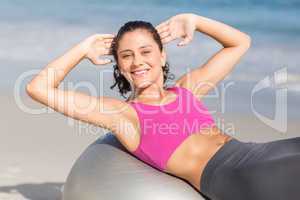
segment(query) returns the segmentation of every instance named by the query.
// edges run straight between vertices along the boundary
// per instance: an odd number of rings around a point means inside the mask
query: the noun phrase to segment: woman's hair
[[[143,29],[148,31],[152,36],[154,40],[157,44],[161,52],[162,52],[163,48],[163,45],[160,37],[157,31],[153,26],[151,23],[143,21],[129,21],[120,28],[117,34],[114,38],[112,44],[112,53],[114,58],[117,64],[113,66],[114,70],[113,74],[115,81],[115,83],[109,88],[113,89],[117,84],[119,91],[124,98],[127,98],[123,95],[125,94],[129,91],[131,91],[130,83],[127,80],[121,73],[118,66],[118,60],[117,51],[119,46],[119,42],[124,34],[128,32],[131,32],[137,29]],[[163,72],[163,83],[164,83],[169,79],[174,79],[174,75],[169,73],[169,65],[167,61],[165,65],[166,66],[162,66]],[[164,87],[165,89],[165,84]]]

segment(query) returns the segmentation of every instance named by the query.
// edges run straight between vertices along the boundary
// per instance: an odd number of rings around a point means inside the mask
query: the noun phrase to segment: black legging
[[[213,200],[300,200],[300,137],[285,139],[262,143],[250,142],[244,142],[234,139],[225,144],[212,158],[208,163],[204,170],[200,187],[203,194]]]

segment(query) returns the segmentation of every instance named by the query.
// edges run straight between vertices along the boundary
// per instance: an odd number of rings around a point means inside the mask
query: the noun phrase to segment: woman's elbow
[[[250,48],[251,44],[251,37],[249,35],[245,34],[245,38],[242,43],[241,45],[247,48],[247,49]]]
[[[38,88],[35,86],[29,83],[26,85],[26,93],[32,98],[36,100],[37,100],[39,96],[43,93],[45,92],[42,92],[43,90],[43,88]]]
[[[30,96],[32,96],[33,90],[32,84],[31,86],[30,83],[26,85],[26,93]]]
[[[39,97],[38,99],[38,93],[36,88],[30,84],[27,84],[26,87],[26,92],[28,96],[29,96],[34,100],[38,101]]]

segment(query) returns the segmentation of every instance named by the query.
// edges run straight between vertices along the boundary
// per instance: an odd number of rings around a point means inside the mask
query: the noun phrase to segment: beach
[[[178,0],[167,3],[156,1],[148,1],[144,4],[128,0],[118,3],[114,1],[92,1],[86,2],[82,0],[58,2],[28,2],[3,0],[0,4],[4,11],[0,13],[0,58],[1,62],[0,97],[1,114],[0,149],[0,200],[60,200],[64,182],[77,158],[89,145],[107,132],[108,130],[71,119],[32,100],[25,92],[25,84],[48,63],[88,36],[95,33],[115,33],[126,21],[139,19],[149,21],[155,25],[173,15],[184,12],[192,12],[227,23],[250,35],[252,40],[251,47],[229,76],[219,84],[218,90],[211,93],[203,100],[211,111],[220,129],[243,141],[264,142],[300,136],[300,114],[299,110],[300,94],[300,64],[299,60],[300,46],[299,4],[295,1],[271,1],[265,0],[258,3],[254,1],[241,2],[233,0],[224,3],[220,1],[208,2],[192,1],[188,3]],[[85,59],[69,73],[60,89],[74,89],[94,95],[104,95],[122,99],[116,88],[112,91],[109,87],[114,83],[111,65],[95,66]],[[220,49],[221,45],[207,36],[197,33],[190,45],[180,48],[176,46],[177,40],[165,46],[171,73],[177,78],[192,69],[198,67]],[[169,86],[175,83],[169,82]]]
[[[80,125],[76,122],[58,113],[48,113],[36,115],[25,113],[15,105],[14,98],[1,96],[0,101],[5,115],[1,133],[0,160],[0,200],[45,200],[52,199],[59,200],[61,196],[61,189],[73,164],[88,145],[107,132],[105,129],[98,128],[84,123]],[[248,116],[242,115],[231,115],[215,118],[216,122],[224,125],[225,129],[234,126],[234,137],[238,138],[244,141],[263,142],[294,137],[299,137],[299,130],[300,126],[297,120],[288,122],[288,129],[287,133],[281,133],[267,126],[252,116]],[[27,106],[35,106],[34,102],[29,99],[23,98]]]

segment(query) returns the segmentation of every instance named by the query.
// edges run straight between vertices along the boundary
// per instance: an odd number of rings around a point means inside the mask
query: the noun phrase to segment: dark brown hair
[[[118,67],[118,60],[117,51],[119,46],[119,42],[124,34],[128,32],[131,32],[137,29],[143,29],[148,31],[152,36],[154,40],[157,44],[161,52],[162,52],[163,48],[163,45],[160,37],[157,31],[153,26],[151,23],[143,21],[130,21],[126,23],[119,29],[119,30],[112,43],[112,54],[117,64],[113,66],[114,70],[113,74],[115,81],[115,83],[109,88],[113,89],[117,84],[119,91],[124,98],[127,98],[123,95],[125,94],[129,91],[131,91],[130,83],[127,80],[121,73]],[[169,79],[174,79],[174,74],[170,74],[169,71],[169,65],[167,61],[165,65],[166,66],[162,66],[163,70],[163,76],[164,80],[163,83],[164,83]],[[165,84],[164,87],[165,89]]]

